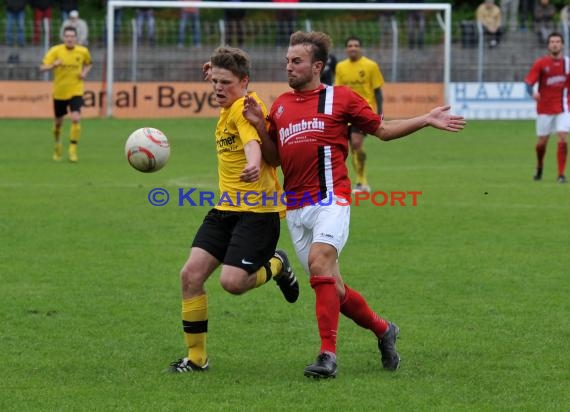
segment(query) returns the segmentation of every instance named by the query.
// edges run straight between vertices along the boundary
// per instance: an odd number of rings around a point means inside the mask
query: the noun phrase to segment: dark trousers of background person
[[[413,11],[409,11],[407,18],[408,45],[410,49],[416,47],[422,49],[424,44],[425,22],[425,16],[424,11],[420,10]]]
[[[14,46],[14,35],[13,31],[15,25],[16,31],[16,41],[17,45],[21,47],[24,46],[24,29],[25,9],[20,11],[7,11],[6,32],[6,41],[8,46]]]
[[[225,40],[226,44],[236,47],[242,47],[244,42],[244,26],[245,10],[231,10],[226,10],[225,15],[226,38]],[[236,43],[233,43],[235,37]]]
[[[278,10],[276,13],[276,22],[277,26],[276,37],[276,44],[279,46],[285,46],[289,44],[289,39],[291,35],[295,30],[295,25],[297,17],[297,12],[294,10]]]
[[[520,0],[520,7],[519,5],[520,13],[520,26],[522,30],[526,29],[533,12],[535,3],[535,0]]]
[[[114,42],[118,42],[120,37],[120,32],[122,24],[122,9],[120,8],[114,8]],[[104,31],[103,36],[104,42],[106,45],[107,36],[107,32],[106,19],[105,17],[104,24]]]
[[[137,33],[139,44],[142,44],[143,38],[143,32],[146,25],[146,33],[150,46],[154,46],[156,43],[155,30],[155,26],[154,9],[136,9],[136,21]]]
[[[48,39],[48,43],[51,43],[51,28],[52,8],[45,9],[47,10],[34,9],[34,25],[33,44],[37,45],[40,41],[41,35],[43,28],[43,21],[45,17],[48,21],[48,26],[50,29],[48,33],[45,33],[49,36]]]
[[[200,20],[200,16],[198,12],[190,12],[182,11],[179,24],[178,43],[179,48],[183,46],[185,42],[186,32],[186,28],[189,22],[191,26],[193,37],[193,42],[194,46],[199,47],[201,44],[201,35]]]
[[[495,47],[500,43],[501,35],[501,29],[500,29],[495,32],[490,32],[487,28],[483,27],[485,38],[488,42],[490,46],[491,47]]]

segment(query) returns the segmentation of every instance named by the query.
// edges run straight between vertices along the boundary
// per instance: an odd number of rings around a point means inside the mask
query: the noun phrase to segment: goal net
[[[419,114],[434,106],[448,102],[451,52],[451,5],[446,3],[347,3],[175,1],[109,0],[107,4],[103,102],[105,115],[120,117],[209,117],[218,114],[211,98],[211,86],[202,80],[201,67],[217,46],[228,45],[243,48],[252,58],[251,86],[268,105],[278,95],[288,89],[285,70],[285,56],[290,33],[297,30],[326,32],[333,40],[333,54],[339,62],[346,57],[344,43],[349,36],[360,37],[364,56],[378,62],[384,77],[384,113],[386,117],[405,117]]]

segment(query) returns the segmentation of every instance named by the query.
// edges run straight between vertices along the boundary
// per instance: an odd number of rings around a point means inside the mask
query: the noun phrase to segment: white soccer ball
[[[168,160],[170,153],[170,146],[167,137],[159,130],[154,128],[146,127],[135,130],[128,138],[125,145],[125,154],[129,163],[133,168],[146,173],[155,172],[163,168]]]

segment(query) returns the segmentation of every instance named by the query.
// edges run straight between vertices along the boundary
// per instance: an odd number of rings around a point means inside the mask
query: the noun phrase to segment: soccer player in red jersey
[[[373,332],[377,339],[383,367],[388,370],[397,370],[401,359],[396,349],[396,341],[399,331],[396,325],[382,318],[371,309],[363,296],[343,282],[339,268],[338,257],[348,238],[350,212],[349,201],[351,186],[345,161],[348,153],[348,123],[385,141],[400,138],[428,126],[452,132],[461,131],[466,123],[463,117],[449,114],[449,106],[436,108],[424,115],[409,119],[385,121],[372,109],[366,101],[347,86],[327,86],[320,83],[320,76],[332,44],[329,35],[319,32],[296,32],[291,37],[286,59],[288,82],[292,90],[281,95],[275,100],[269,113],[270,127],[268,131],[261,111],[255,101],[246,97],[244,114],[255,126],[262,140],[262,152],[267,162],[276,166],[280,164],[284,175],[284,187],[287,194],[287,223],[299,260],[310,277],[310,283],[316,295],[316,315],[321,345],[316,361],[305,368],[304,373],[308,377],[323,378],[335,377],[337,372],[336,343],[340,312],[358,325]]]
[[[564,41],[562,35],[558,33],[551,33],[548,37],[547,44],[548,54],[536,60],[524,80],[527,87],[527,91],[537,103],[537,109],[536,132],[538,139],[535,149],[537,157],[537,167],[534,180],[542,180],[544,158],[549,137],[552,133],[556,133],[558,137],[557,159],[558,163],[558,175],[557,182],[566,184],[565,171],[567,152],[567,136],[570,129],[570,97],[569,93],[570,71],[570,58],[563,56],[563,49]],[[533,86],[538,82],[538,90],[533,91]]]

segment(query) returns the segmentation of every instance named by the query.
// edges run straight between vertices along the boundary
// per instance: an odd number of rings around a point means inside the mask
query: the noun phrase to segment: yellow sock
[[[357,156],[359,165],[359,169],[357,169],[357,180],[363,185],[368,185],[366,173],[366,153],[362,150],[361,150],[357,152]]]
[[[208,302],[207,295],[205,294],[200,296],[182,301],[182,320],[185,340],[188,348],[188,357],[195,365],[202,366],[207,362],[206,342],[208,319]]]
[[[353,150],[351,150],[351,162],[354,170],[357,176],[356,180],[356,184],[361,184],[360,177],[360,173],[361,165],[360,167],[359,157],[357,152]]]
[[[256,277],[256,281],[255,288],[256,288],[268,282],[272,278],[276,275],[280,273],[282,269],[282,264],[281,260],[275,257],[272,257],[267,264],[258,269],[259,270],[255,273]]]
[[[281,260],[275,257],[272,257],[269,262],[272,274],[272,277],[274,277],[281,272],[282,268],[283,270],[283,265]]]
[[[79,123],[73,123],[71,124],[70,133],[70,141],[73,143],[78,143],[79,140],[81,136],[81,127]]]
[[[58,127],[54,126],[53,130],[52,130],[55,142],[58,143],[60,142],[60,135],[61,131],[60,127]]]

